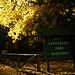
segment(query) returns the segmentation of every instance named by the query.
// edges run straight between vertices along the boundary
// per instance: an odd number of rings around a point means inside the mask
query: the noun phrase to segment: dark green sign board
[[[48,59],[52,60],[57,59],[74,59],[74,55],[75,43],[75,27],[69,27],[71,28],[65,27],[67,28],[43,28],[41,31],[42,38],[44,38],[45,39],[44,46],[45,47],[44,52],[45,58]]]
[[[45,47],[45,52],[44,50],[45,56],[45,58],[48,59],[52,60],[59,59],[73,59],[74,55],[73,57],[74,53],[73,50],[74,52],[73,47],[73,46],[71,41],[45,41],[44,45]]]

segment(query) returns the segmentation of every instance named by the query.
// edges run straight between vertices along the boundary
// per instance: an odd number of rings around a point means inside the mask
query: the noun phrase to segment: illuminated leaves
[[[9,28],[10,30],[8,35],[12,37],[15,41],[22,38],[21,37],[20,35],[26,36],[27,35],[26,32],[27,34],[26,30],[27,30],[32,33],[33,31],[34,33],[37,32],[38,29],[40,29],[45,26],[51,27],[51,28],[55,26],[60,26],[60,25],[64,26],[61,24],[67,24],[70,23],[68,22],[73,23],[71,22],[73,18],[74,20],[75,12],[75,7],[73,7],[74,4],[73,3],[69,3],[68,1],[68,3],[63,1],[61,2],[55,2],[52,0],[0,0],[0,24]],[[38,3],[41,1],[41,4]]]
[[[3,0],[1,1],[0,2],[1,6],[0,11],[1,9],[0,14],[0,24],[6,26],[7,28],[8,26],[10,30],[8,34],[8,35],[12,37],[12,39],[17,40],[17,39],[21,39],[22,38],[17,38],[21,35],[19,34],[26,36],[26,30],[28,29],[25,29],[29,27],[29,29],[33,27],[30,26],[35,23],[32,23],[35,21],[32,19],[34,15],[34,14],[37,9],[36,7],[34,8],[35,7],[30,7],[26,4],[28,0],[24,3],[24,0],[12,0],[14,1],[9,0],[7,1]],[[28,27],[26,26],[29,25]],[[35,1],[37,0],[33,0]]]

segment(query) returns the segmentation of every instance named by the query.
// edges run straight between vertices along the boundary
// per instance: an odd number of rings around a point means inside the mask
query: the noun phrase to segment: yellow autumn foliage
[[[33,19],[34,14],[35,16],[35,12],[36,12],[38,7],[33,6],[29,7],[28,4],[28,2],[29,0],[24,1],[26,0],[0,0],[0,24],[9,28],[10,31],[8,32],[8,36],[11,36],[13,40],[13,42],[14,42],[19,39],[21,39],[20,34],[26,36],[27,34],[26,35],[26,30],[29,30],[25,28],[27,28],[31,29],[31,26],[30,25],[33,24],[34,20]],[[35,2],[36,2],[36,0],[32,0]],[[30,26],[27,27],[28,24]]]

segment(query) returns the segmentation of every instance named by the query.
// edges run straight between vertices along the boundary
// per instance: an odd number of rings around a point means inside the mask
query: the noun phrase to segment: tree
[[[38,35],[38,34],[42,27],[51,27],[49,28],[58,27],[64,27],[68,26],[69,23],[70,26],[74,24],[75,15],[75,11],[74,0],[60,0],[62,1],[58,0],[1,0],[0,3],[0,24],[3,26],[5,26],[9,28],[8,36],[12,37],[14,43],[16,40],[20,40],[22,37],[23,36],[27,36],[27,35],[31,36],[34,35]],[[36,38],[35,39],[36,41]]]
[[[11,36],[14,41],[13,42],[18,39],[21,39],[21,36],[19,35],[23,35],[26,36],[27,34],[26,35],[26,30],[31,30],[32,26],[34,23],[33,16],[36,14],[34,14],[36,10],[36,7],[35,6],[29,7],[28,4],[28,0],[24,1],[25,0],[1,0],[0,3],[0,24],[9,28],[10,30],[8,34],[10,36]],[[33,0],[34,2],[36,1],[34,0]],[[34,31],[33,29],[32,33]]]

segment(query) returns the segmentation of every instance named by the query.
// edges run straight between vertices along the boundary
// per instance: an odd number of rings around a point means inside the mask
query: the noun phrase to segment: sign
[[[75,27],[72,27],[68,28],[70,27],[67,27],[63,28],[42,28],[41,33],[42,36],[40,36],[46,40],[44,43],[44,48],[45,46],[44,52],[45,58],[48,59],[52,60],[57,59],[74,59],[74,55],[75,43]]]
[[[71,41],[45,41],[44,45],[45,47],[45,52],[44,50],[45,58],[48,59],[52,60],[59,59],[73,59],[74,55],[73,57],[74,51],[73,53],[74,49],[73,51],[73,46]]]
[[[60,60],[58,59],[63,60],[61,59],[65,60],[69,60],[67,59],[72,60],[74,60],[74,70],[75,68],[75,57],[74,59],[75,55],[74,53],[75,53],[74,49],[75,51],[75,27],[71,27],[73,28],[69,27],[71,28],[64,27],[66,28],[43,28],[41,31],[41,37],[44,38],[44,42],[45,40],[44,45],[44,55],[47,60],[47,70],[49,73],[50,69],[49,60]]]

